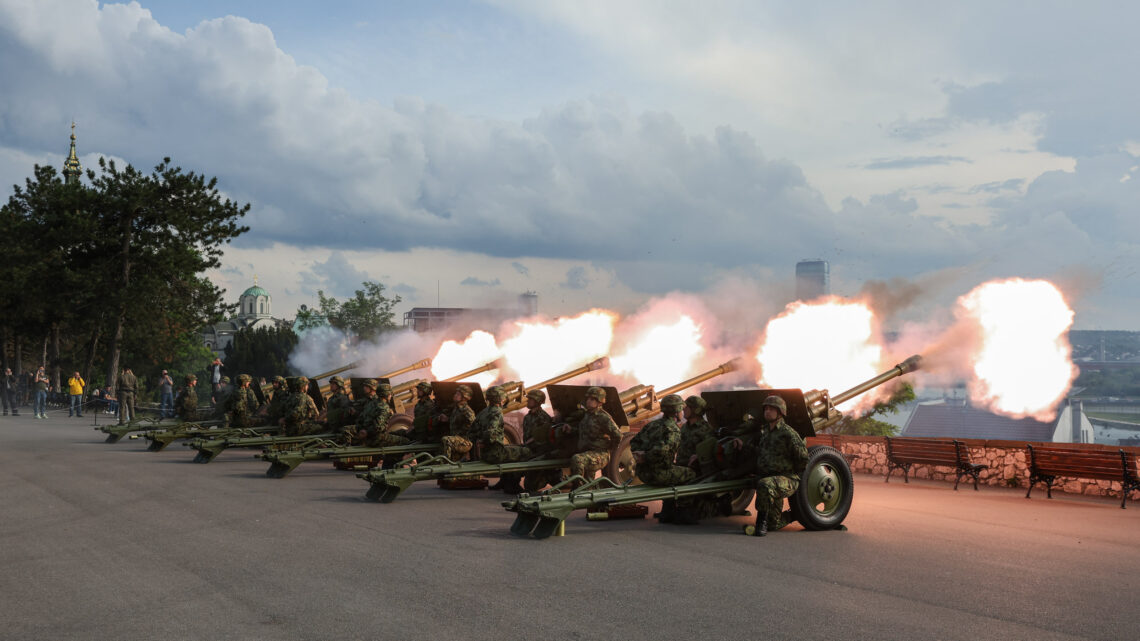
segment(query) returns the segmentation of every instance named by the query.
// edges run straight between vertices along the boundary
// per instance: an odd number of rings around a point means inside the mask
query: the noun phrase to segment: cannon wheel
[[[849,465],[840,452],[829,446],[814,446],[809,449],[809,460],[801,478],[800,489],[791,497],[790,506],[793,516],[806,530],[823,530],[834,529],[840,526],[850,510],[853,497],[853,479]]]
[[[504,417],[504,436],[508,445],[521,446],[524,440],[522,427],[515,416]]]
[[[603,470],[603,474],[610,479],[618,483],[624,483],[634,478],[634,484],[641,484],[636,479],[636,469],[630,448],[630,443],[636,434],[627,432],[623,437],[619,444],[611,453],[610,461]]]
[[[406,414],[395,414],[390,419],[388,425],[388,431],[392,431],[400,429],[404,429],[411,430],[413,423],[413,418]]]

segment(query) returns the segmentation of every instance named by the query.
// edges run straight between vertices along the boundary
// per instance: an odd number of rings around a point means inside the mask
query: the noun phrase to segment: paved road
[[[578,512],[568,520],[566,538],[518,540],[507,532],[513,518],[488,491],[446,492],[430,484],[415,485],[391,506],[363,501],[364,483],[350,475],[310,462],[282,481],[264,478],[265,463],[238,452],[226,452],[210,465],[192,464],[189,450],[176,444],[161,454],[146,452],[138,440],[106,445],[89,420],[55,416],[47,420],[0,418],[0,639],[243,639],[850,639],[1134,639],[1140,626],[1136,596],[1140,581],[1140,504],[1121,511],[1112,500],[1065,498],[1025,500],[1020,492],[991,488],[954,491],[942,483],[883,484],[881,478],[859,475],[848,532],[809,533],[796,526],[759,540],[738,533],[746,518],[718,519],[693,527],[655,525],[654,521],[589,522]]]

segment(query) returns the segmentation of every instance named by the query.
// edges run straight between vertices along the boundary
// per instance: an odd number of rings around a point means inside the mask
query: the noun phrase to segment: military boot
[[[766,509],[762,511],[758,510],[755,525],[747,525],[743,528],[746,535],[762,537],[767,535],[768,529],[768,513]]]
[[[654,514],[654,517],[661,523],[672,523],[674,519],[676,511],[676,499],[664,499],[662,502],[662,510]]]

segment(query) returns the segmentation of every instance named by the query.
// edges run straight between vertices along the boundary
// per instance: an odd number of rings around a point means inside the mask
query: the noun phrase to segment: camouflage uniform
[[[180,388],[175,404],[175,410],[178,417],[183,421],[192,422],[198,420],[196,386],[191,384],[197,380],[192,374],[186,377],[184,385]]]
[[[664,416],[651,422],[635,435],[630,444],[630,450],[636,452],[644,452],[644,459],[636,468],[637,477],[647,484],[665,486],[683,484],[691,481],[697,476],[691,468],[673,465],[677,449],[680,443],[681,431],[675,414]],[[679,396],[669,395],[677,400],[675,404],[669,404],[670,396],[662,401],[662,407],[675,407],[678,412],[683,404]]]
[[[228,418],[226,410],[227,401],[233,389],[229,386],[230,380],[228,376],[222,377],[219,389],[215,391],[213,396],[214,406],[210,418],[214,420],[221,420],[223,427],[228,427]]]
[[[438,442],[440,435],[433,430],[433,420],[437,412],[435,402],[431,395],[432,391],[431,384],[426,382],[422,382],[416,385],[418,400],[414,407],[412,428],[407,432],[407,437],[415,442]]]
[[[705,404],[701,397],[691,396],[685,402],[691,409],[692,413],[681,429],[681,436],[676,458],[676,464],[684,466],[688,466],[691,458],[697,454],[697,446],[704,441],[715,436],[715,431],[703,415]]]
[[[587,479],[592,479],[596,473],[607,465],[610,459],[611,450],[621,442],[622,434],[613,419],[600,405],[597,409],[587,410],[578,427],[578,440],[577,453],[571,456],[571,474],[581,476]],[[593,387],[587,391],[587,398],[592,397],[604,403],[605,393],[601,388]]]
[[[459,386],[458,390],[464,395],[464,399],[451,408],[449,423],[450,435],[442,437],[443,455],[453,461],[458,461],[468,453],[472,446],[470,438],[471,427],[475,419],[475,412],[467,405],[467,401],[471,396],[471,390],[465,386]]]
[[[493,388],[486,393],[489,404],[476,417],[471,428],[471,434],[480,447],[481,461],[493,464],[498,464],[526,460],[533,456],[532,451],[525,447],[504,444],[505,433],[503,424],[502,393],[499,388]]]
[[[559,437],[560,432],[553,428],[553,418],[539,405],[525,416],[522,423],[524,438],[524,442],[535,455],[533,460],[537,460],[558,458],[563,453],[558,446],[565,445]],[[525,474],[524,483],[525,491],[532,493],[549,484],[556,484],[561,476],[561,470],[534,470]],[[538,390],[528,393],[528,397],[534,398],[540,403],[545,402],[545,394]]]
[[[757,451],[756,466],[756,486],[757,492],[755,506],[758,514],[767,513],[769,530],[777,530],[788,524],[782,512],[785,498],[792,496],[798,490],[800,479],[809,458],[806,446],[800,435],[781,418],[761,428],[754,446]]]
[[[252,389],[245,385],[252,380],[248,375],[243,374],[238,377],[239,387],[227,397],[226,408],[228,422],[230,426],[242,428],[251,427],[253,416],[257,408],[257,402],[256,397]]]
[[[364,408],[355,425],[357,432],[365,430],[366,436],[361,442],[357,436],[357,444],[369,447],[381,447],[405,444],[409,442],[408,438],[388,433],[388,424],[393,413],[389,404],[391,389],[388,384],[381,384],[374,388],[379,392]]]
[[[352,400],[345,391],[343,378],[335,375],[329,382],[337,385],[338,389],[328,398],[326,405],[326,424],[329,432],[340,432],[347,426],[354,424],[353,417],[354,409]]]
[[[271,425],[277,425],[279,420],[283,417],[285,408],[288,405],[289,393],[286,387],[286,379],[280,375],[273,378],[273,388],[267,410],[267,416],[268,420]]]
[[[307,393],[303,392],[302,388],[309,380],[304,377],[298,377],[290,380],[290,392],[288,401],[283,410],[284,431],[286,436],[298,436],[314,432],[319,429],[319,425],[314,422],[319,414],[314,401]]]

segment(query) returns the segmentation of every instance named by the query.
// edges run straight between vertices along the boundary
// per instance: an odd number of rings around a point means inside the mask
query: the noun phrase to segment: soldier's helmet
[[[285,387],[286,383],[285,377],[278,375],[273,377],[272,381],[273,383],[282,386],[280,387]]]
[[[488,402],[495,404],[501,403],[503,398],[503,391],[501,387],[497,386],[492,386],[486,390],[484,394]]]
[[[197,379],[195,374],[187,374],[185,377],[185,381],[188,385],[191,382],[195,382]]]
[[[309,384],[309,379],[304,376],[298,376],[297,379],[297,385],[298,391],[302,387]]]
[[[424,381],[416,384],[416,390],[423,395],[427,395],[431,394],[432,390],[432,386],[430,382]]]
[[[224,376],[220,379],[220,383],[223,384],[227,385],[230,383],[230,379],[228,376]]]
[[[762,406],[770,406],[775,408],[780,412],[781,416],[786,416],[787,412],[786,403],[782,397],[775,395],[770,395],[764,399]]]
[[[536,389],[534,390],[530,390],[527,394],[527,398],[535,401],[540,404],[545,403],[546,395],[542,390]]]
[[[701,396],[692,395],[685,399],[685,404],[691,408],[693,412],[699,415],[703,414],[707,408],[707,403]]]
[[[473,393],[471,389],[468,385],[458,385],[456,388],[456,392],[460,394],[464,400],[469,400],[473,397]]]
[[[596,400],[600,403],[605,403],[606,394],[605,389],[595,386],[588,389],[585,395],[586,399],[592,398]]]
[[[252,382],[252,377],[247,374],[240,374],[237,378],[239,385],[243,385],[243,384]]]
[[[674,394],[670,394],[660,401],[660,406],[662,410],[673,412],[680,412],[685,403],[681,396]]]
[[[344,387],[344,379],[339,376],[334,376],[330,378],[330,384],[334,384],[338,386],[343,389]]]
[[[381,383],[375,388],[379,396],[386,397],[392,395],[392,388],[390,384],[386,383]]]
[[[364,380],[361,384],[362,388],[363,387],[369,388],[375,391],[378,387],[378,382],[374,379],[370,378]]]

